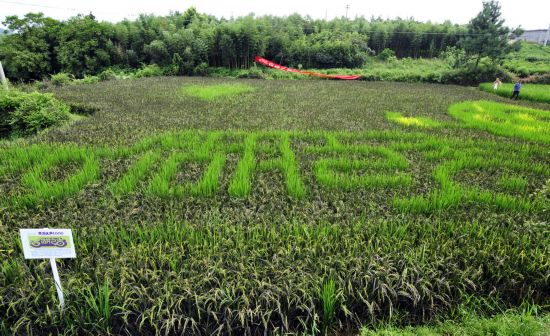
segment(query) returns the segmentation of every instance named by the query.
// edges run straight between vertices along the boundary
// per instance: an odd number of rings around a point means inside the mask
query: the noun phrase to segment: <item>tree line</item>
[[[253,64],[254,56],[259,55],[288,66],[310,68],[361,67],[369,55],[381,54],[385,49],[391,49],[397,58],[437,57],[451,47],[457,47],[471,31],[468,26],[449,23],[424,23],[409,19],[383,20],[379,18],[366,19],[362,17],[353,19],[337,18],[330,20],[319,20],[296,14],[285,17],[263,16],[258,18],[253,15],[231,19],[221,19],[200,13],[192,7],[183,12],[174,12],[167,16],[141,15],[135,20],[125,20],[117,23],[99,22],[92,14],[75,16],[66,21],[59,21],[45,16],[41,13],[29,13],[21,17],[8,15],[3,22],[8,29],[0,39],[0,59],[5,65],[7,75],[12,79],[25,81],[42,78],[58,72],[67,72],[79,77],[100,72],[108,67],[137,68],[144,64],[155,64],[167,68],[173,75],[192,75],[210,67],[247,68]]]

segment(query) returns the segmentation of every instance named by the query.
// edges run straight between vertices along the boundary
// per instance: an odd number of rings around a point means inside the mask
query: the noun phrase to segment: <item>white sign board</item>
[[[71,229],[20,229],[20,235],[25,259],[60,258],[76,258],[75,249]]]

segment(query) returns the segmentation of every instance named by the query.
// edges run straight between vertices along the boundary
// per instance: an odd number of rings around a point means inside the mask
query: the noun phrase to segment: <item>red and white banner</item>
[[[255,56],[255,61],[265,66],[280,70],[285,71],[303,74],[316,76],[326,78],[338,79],[347,80],[355,80],[361,77],[361,75],[329,75],[325,74],[306,71],[290,68],[277,64],[259,56]]]

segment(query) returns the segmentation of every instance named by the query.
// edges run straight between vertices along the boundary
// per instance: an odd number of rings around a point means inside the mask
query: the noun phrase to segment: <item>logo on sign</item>
[[[69,243],[69,236],[52,237],[29,236],[29,243],[32,248],[63,248],[68,247]]]

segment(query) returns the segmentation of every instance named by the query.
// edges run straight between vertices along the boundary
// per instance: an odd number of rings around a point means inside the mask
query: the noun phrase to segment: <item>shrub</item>
[[[162,76],[164,73],[163,69],[159,66],[155,64],[150,64],[152,65],[145,65],[135,73],[135,77],[138,78],[149,77]]]
[[[97,76],[91,76],[85,75],[83,79],[79,80],[80,83],[85,84],[89,84],[98,83],[100,80],[101,79]]]
[[[115,72],[111,69],[107,69],[98,74],[98,76],[100,81],[114,80],[117,79],[117,76]]]
[[[73,80],[73,76],[67,73],[59,73],[51,76],[51,82],[56,86],[62,86],[68,84]]]
[[[449,71],[443,74],[441,81],[443,83],[466,85],[477,85],[483,82],[493,82],[498,76],[503,82],[512,81],[513,77],[510,72],[501,67],[489,64],[482,64],[477,68],[469,66]]]
[[[204,62],[196,66],[193,71],[193,74],[199,76],[206,76],[208,73],[208,64]]]
[[[396,59],[396,57],[395,53],[392,49],[386,48],[382,51],[381,51],[377,57],[378,57],[378,59],[385,61],[390,61]]]
[[[99,109],[99,108],[93,105],[91,105],[83,103],[69,103],[70,112],[74,114],[83,115],[91,115],[100,110]]]
[[[21,103],[24,99],[25,94],[21,92],[17,91],[8,91],[0,90],[0,137],[8,136],[11,132],[12,128],[9,122],[10,113],[14,111]]]
[[[0,120],[3,135],[26,135],[33,134],[48,127],[60,124],[64,121],[69,119],[69,107],[56,99],[50,94],[43,94],[35,92],[30,94],[16,91],[11,91],[0,96],[0,111],[1,115]]]

